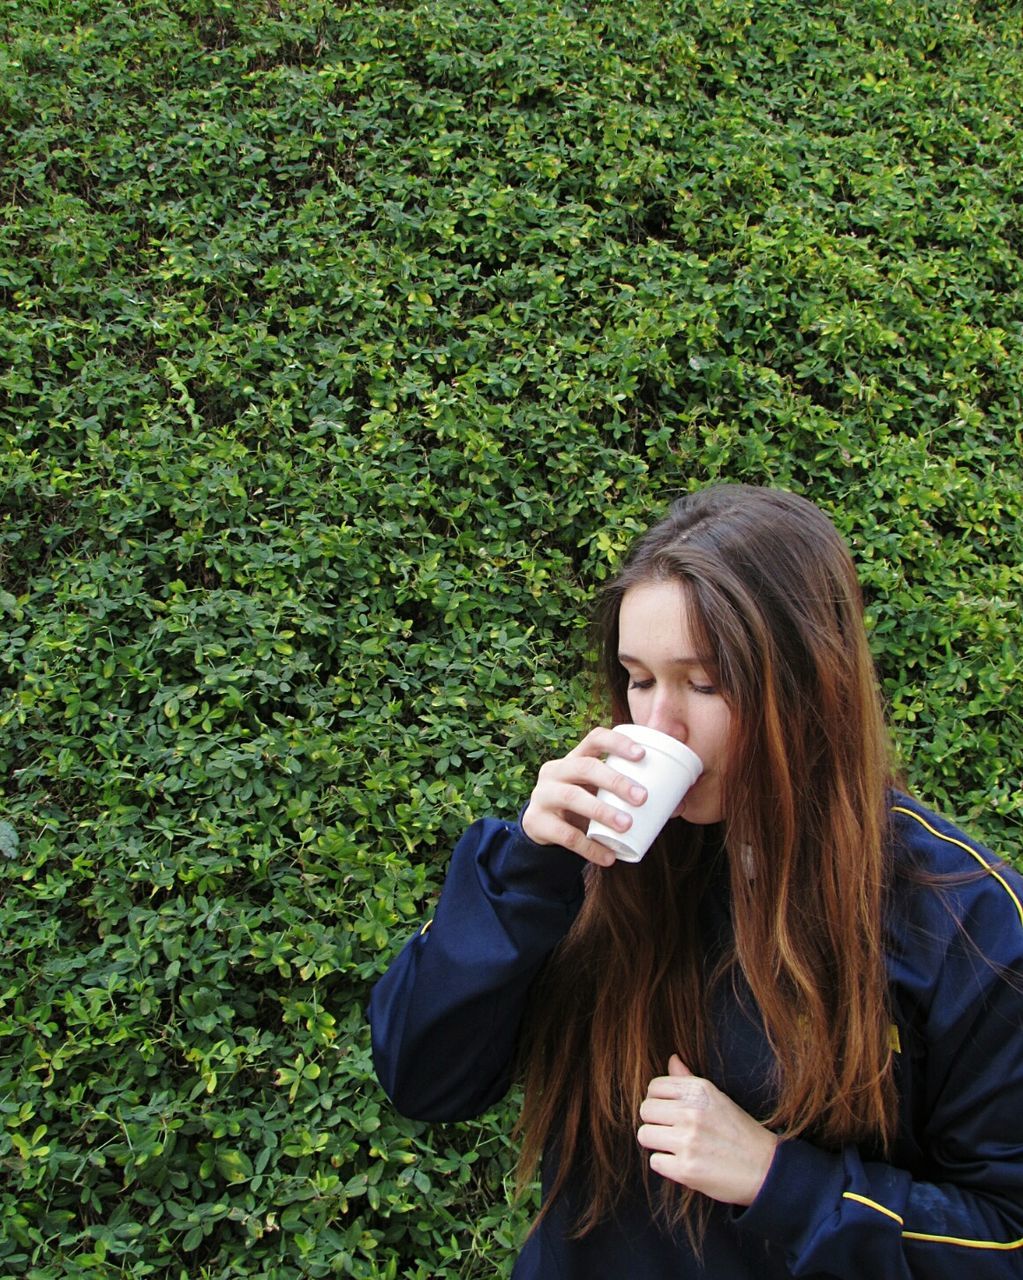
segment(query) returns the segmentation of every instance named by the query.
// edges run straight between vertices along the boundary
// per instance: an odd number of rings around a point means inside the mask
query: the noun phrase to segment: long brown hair
[[[612,1212],[628,1178],[625,1171],[647,1166],[635,1140],[640,1105],[653,1076],[666,1074],[669,1055],[676,1051],[696,1074],[708,1072],[714,1030],[707,1017],[708,996],[717,981],[746,981],[776,1061],[772,1111],[756,1118],[786,1137],[808,1132],[826,1146],[866,1140],[882,1151],[892,1136],[895,1112],[884,960],[884,898],[889,877],[885,794],[890,778],[887,738],[863,623],[861,593],[848,549],[827,516],[791,492],[720,485],[681,499],[635,546],[625,566],[598,602],[597,628],[603,680],[614,722],[628,721],[627,674],[617,660],[619,611],[624,593],[641,582],[678,581],[700,651],[713,656],[716,680],[733,713],[720,831],[728,861],[734,941],[714,973],[705,972],[697,913],[708,872],[710,831],[675,820],[640,864],[587,869],[585,905],[537,984],[525,1036],[522,1177],[529,1177],[545,1148],[556,1143],[559,1163],[545,1211],[573,1171],[585,1190],[577,1228],[582,1235]],[[666,1179],[656,1206],[673,1226],[684,1223],[698,1244],[707,1205]]]

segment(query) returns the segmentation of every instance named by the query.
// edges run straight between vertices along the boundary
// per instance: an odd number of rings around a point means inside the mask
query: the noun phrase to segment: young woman
[[[945,821],[895,789],[853,561],[833,525],[812,503],[786,492],[726,485],[683,498],[640,542],[599,605],[600,648],[612,722],[651,725],[692,747],[705,770],[642,863],[621,863],[584,833],[592,816],[627,828],[631,820],[596,798],[607,787],[629,807],[645,797],[604,758],[643,750],[609,727],[594,728],[568,756],[544,765],[519,822],[480,820],[458,842],[435,920],[410,941],[373,992],[370,1009],[378,1077],[398,1108],[415,1118],[468,1118],[496,1102],[516,1076],[524,1080],[523,1159],[527,1175],[542,1157],[544,1209],[516,1264],[515,1280],[766,1280],[795,1276],[999,1280],[1023,1274],[1023,880]]]

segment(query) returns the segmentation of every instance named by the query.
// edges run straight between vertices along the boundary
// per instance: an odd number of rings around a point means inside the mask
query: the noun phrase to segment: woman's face
[[[652,581],[629,588],[622,599],[619,618],[619,661],[629,674],[628,701],[632,722],[654,728],[688,745],[703,761],[704,771],[674,815],[699,826],[719,822],[723,816],[722,786],[732,719],[732,712],[715,685],[708,655],[698,651],[688,620],[688,605],[680,584],[670,581]]]

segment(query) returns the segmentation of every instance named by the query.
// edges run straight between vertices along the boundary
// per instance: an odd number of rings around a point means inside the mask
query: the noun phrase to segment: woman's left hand
[[[707,1080],[694,1076],[675,1054],[671,1056],[668,1075],[652,1079],[640,1111],[639,1144],[652,1152],[649,1165],[657,1173],[723,1203],[746,1206],[752,1203],[766,1179],[779,1139]]]

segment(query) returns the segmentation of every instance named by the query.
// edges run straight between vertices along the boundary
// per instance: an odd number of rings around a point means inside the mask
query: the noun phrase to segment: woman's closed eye
[[[713,684],[700,682],[695,680],[688,680],[687,685],[695,693],[707,696],[716,696],[719,692],[718,687]],[[629,690],[646,690],[652,688],[655,682],[654,678],[631,678],[628,686]]]

